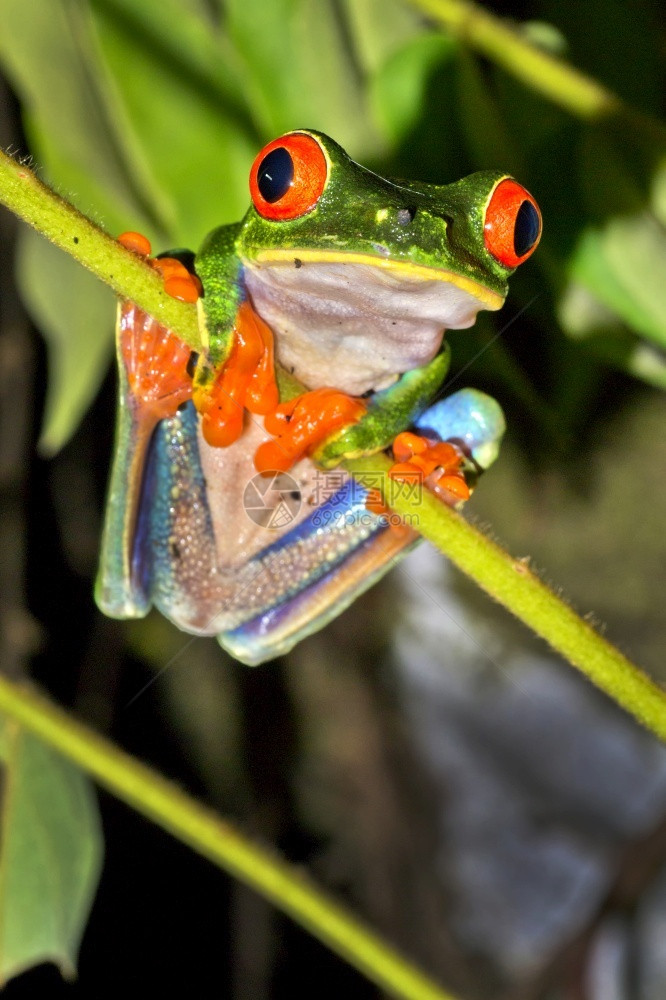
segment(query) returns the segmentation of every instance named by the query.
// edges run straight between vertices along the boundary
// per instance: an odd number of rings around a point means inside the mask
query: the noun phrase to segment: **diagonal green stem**
[[[534,90],[578,117],[593,120],[619,115],[663,139],[666,133],[661,123],[627,104],[618,96],[595,79],[534,44],[518,29],[471,0],[408,0],[411,4],[430,16],[451,34],[461,39],[503,68]]]
[[[409,518],[409,523],[497,601],[511,611],[602,690],[658,737],[666,743],[666,692],[596,631],[532,572],[527,561],[513,557],[425,490],[416,502],[411,494],[403,495],[392,489],[389,500],[393,510]],[[377,488],[379,482],[388,482],[387,473],[392,463],[383,455],[347,460],[346,466],[355,478],[372,488]],[[415,525],[411,519],[416,513],[418,521]]]
[[[217,866],[263,895],[391,996],[405,1000],[456,1000],[399,954],[355,916],[315,887],[301,871],[245,837],[217,815],[147,766],[124,752],[31,690],[0,675],[0,711],[17,721],[89,774],[105,788]]]
[[[51,241],[72,256],[109,286],[121,297],[127,297],[127,290],[131,289],[132,300],[170,328],[176,329],[180,337],[195,351],[201,348],[195,307],[176,300],[165,292],[163,282],[159,275],[138,256],[130,252],[81,213],[68,202],[57,195],[39,180],[29,168],[0,151],[0,201]]]
[[[610,696],[661,739],[666,740],[666,694],[548,588],[534,575],[524,562],[514,559],[457,515],[425,493],[419,508],[419,531],[492,596],[503,604]],[[0,200],[105,280],[109,278],[109,260],[118,262],[111,265],[114,290],[123,297],[140,302],[143,308],[159,317],[194,348],[198,347],[194,307],[171,300],[177,312],[167,314],[162,287],[155,289],[156,275],[138,258],[128,252],[34,178],[29,170],[0,153]],[[389,465],[383,455],[349,461],[345,464],[355,477],[376,488],[378,475],[384,476]],[[401,514],[414,514],[413,506],[399,497],[391,497],[391,506]],[[76,245],[71,237],[72,232],[84,235]]]

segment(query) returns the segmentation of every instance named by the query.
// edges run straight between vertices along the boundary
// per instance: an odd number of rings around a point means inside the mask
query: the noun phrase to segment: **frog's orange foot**
[[[119,341],[132,400],[152,422],[174,415],[179,406],[190,398],[192,393],[191,377],[188,371],[191,354],[190,348],[166,328],[132,302],[121,303]]]
[[[278,471],[287,471],[300,459],[306,455],[311,455],[330,435],[348,425],[356,422],[366,413],[366,406],[362,401],[333,388],[321,388],[303,394],[278,406],[266,416],[264,427],[275,439],[264,443],[257,450],[254,461],[255,467],[259,472]]]
[[[129,231],[121,234],[117,241],[127,249],[145,258],[150,265],[161,273],[166,293],[182,302],[195,303],[202,294],[202,286],[197,276],[189,272],[182,262],[175,258],[167,257],[151,258],[151,245],[147,238],[140,233]]]
[[[452,506],[468,499],[471,491],[461,470],[464,459],[462,451],[450,442],[432,442],[427,438],[408,432],[403,432],[396,437],[393,443],[394,464],[389,471],[389,477],[395,481],[413,484],[421,483],[442,500]]]
[[[254,414],[267,414],[278,406],[279,396],[274,370],[274,353],[272,332],[246,301],[239,308],[234,327],[231,353],[217,374],[208,382],[202,380],[195,384],[193,396],[195,406],[202,416],[202,433],[211,446],[225,447],[234,443],[242,434],[245,409]]]

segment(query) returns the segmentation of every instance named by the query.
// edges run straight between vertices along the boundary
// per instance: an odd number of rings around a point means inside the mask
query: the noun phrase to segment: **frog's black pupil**
[[[270,203],[274,203],[285,195],[292,183],[294,172],[294,166],[292,158],[287,149],[283,147],[278,147],[266,155],[259,166],[257,174],[257,186],[263,198]]]
[[[539,216],[537,210],[530,201],[526,200],[521,204],[516,217],[514,232],[514,251],[517,257],[521,257],[528,253],[537,241],[540,229]]]

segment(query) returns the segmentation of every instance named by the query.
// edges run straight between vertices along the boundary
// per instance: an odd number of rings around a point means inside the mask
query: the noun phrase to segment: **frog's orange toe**
[[[254,312],[247,301],[239,307],[233,333],[233,345],[228,358],[212,382],[195,386],[193,398],[197,409],[202,415],[202,431],[207,442],[215,447],[228,447],[239,438],[243,430],[245,409],[252,413],[264,414],[276,408],[279,398],[274,369],[272,332]]]
[[[335,432],[358,421],[366,411],[365,403],[334,388],[323,387],[306,393],[276,407],[272,413],[267,414],[264,424],[266,430],[275,436],[275,440],[260,446],[255,455],[255,466],[259,472],[286,471],[302,457],[313,454],[322,443]]]
[[[413,455],[423,453],[429,446],[428,441],[423,437],[411,432],[402,432],[395,437],[392,447],[394,457],[397,462],[404,462],[409,460]]]
[[[284,472],[290,470],[297,460],[301,457],[299,453],[276,440],[271,440],[263,443],[255,452],[254,461],[255,468],[259,473],[266,474],[277,471]]]
[[[196,302],[202,293],[202,286],[197,276],[189,272],[182,262],[175,258],[161,257],[150,260],[151,267],[160,272],[163,278],[165,291],[171,296],[181,301],[192,303]]]
[[[195,303],[202,293],[202,284],[196,275],[190,273],[181,261],[169,257],[151,258],[151,245],[149,241],[143,234],[132,231],[125,231],[118,236],[118,242],[128,250],[142,257],[147,258],[147,263],[162,274],[165,291],[174,298],[190,303]]]
[[[148,239],[142,234],[132,231],[127,231],[122,233],[118,237],[118,242],[127,249],[143,257],[149,257],[151,252],[151,245]]]
[[[446,502],[451,502],[447,494],[452,495],[454,504],[459,502],[468,500],[471,494],[468,484],[462,474],[443,474],[432,483],[429,487],[433,493],[442,499]]]
[[[431,443],[428,439],[409,432],[404,432],[397,436],[393,445],[395,462],[388,474],[394,481],[412,484],[421,482],[432,492],[445,502],[455,504],[468,499],[471,491],[460,468],[463,461],[463,455],[456,446],[449,442],[441,442]]]
[[[369,489],[365,502],[365,506],[367,510],[379,516],[385,516],[390,513],[389,509],[384,501],[381,491],[378,489]]]
[[[241,435],[243,428],[243,408],[232,401],[230,406],[225,406],[217,404],[202,416],[201,427],[203,435],[208,444],[214,447],[227,447],[236,442]]]

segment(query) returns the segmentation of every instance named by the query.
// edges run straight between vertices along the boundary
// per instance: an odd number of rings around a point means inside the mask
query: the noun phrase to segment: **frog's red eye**
[[[250,191],[256,209],[265,218],[276,220],[290,220],[302,216],[314,207],[326,186],[328,171],[327,161],[321,146],[315,138],[305,133],[294,132],[277,139],[265,146],[255,159],[250,174]]]
[[[502,264],[508,268],[515,268],[529,257],[539,243],[542,227],[541,216],[537,203],[527,190],[511,178],[506,178],[497,185],[491,197],[486,210],[484,226],[484,234],[486,249]]]

